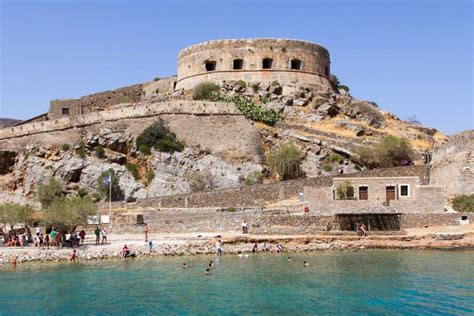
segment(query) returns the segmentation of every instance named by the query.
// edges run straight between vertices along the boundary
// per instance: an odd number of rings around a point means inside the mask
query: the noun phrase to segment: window
[[[233,62],[233,69],[236,70],[243,69],[243,60],[241,59],[235,59]]]
[[[271,69],[272,67],[273,59],[269,58],[265,58],[264,60],[263,58],[262,67],[264,69]]]
[[[143,215],[138,215],[136,216],[137,224],[141,224],[145,222],[144,221]]]
[[[302,63],[301,60],[297,59],[292,59],[291,61],[291,65],[290,65],[292,70],[301,70]]]
[[[69,112],[69,108],[62,108],[62,115],[65,116],[71,114]]]
[[[409,185],[403,184],[404,185],[400,185],[400,197],[409,197],[410,195],[409,189]]]
[[[214,61],[206,61],[205,64],[206,71],[212,71],[216,70],[216,62]]]
[[[325,69],[325,75],[328,76],[329,76],[329,67],[326,66]]]
[[[463,221],[467,221],[468,220],[468,216],[461,216],[461,220]]]
[[[368,200],[368,186],[359,186],[359,200]]]

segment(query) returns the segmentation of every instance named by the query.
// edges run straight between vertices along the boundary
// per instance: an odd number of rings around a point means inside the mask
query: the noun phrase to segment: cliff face
[[[228,82],[221,85],[221,93],[225,95],[241,94],[263,106],[279,113],[284,117],[283,121],[271,126],[249,120],[241,114],[234,104],[190,101],[190,91],[156,92],[145,96],[141,102],[120,105],[112,110],[88,113],[78,118],[69,118],[26,124],[0,134],[0,201],[32,202],[38,184],[47,182],[51,176],[62,182],[65,191],[73,195],[80,187],[94,193],[99,174],[111,168],[120,176],[120,185],[126,197],[140,198],[189,192],[197,174],[204,182],[206,188],[228,187],[242,185],[246,176],[258,170],[266,176],[266,181],[273,181],[267,169],[266,158],[271,151],[280,144],[291,142],[300,148],[303,157],[302,170],[307,177],[354,172],[360,168],[354,158],[353,152],[355,148],[372,144],[389,134],[408,138],[417,152],[417,162],[421,164],[434,145],[443,141],[444,136],[433,129],[405,122],[378,108],[374,103],[357,100],[344,91],[336,92],[320,92],[304,87],[300,88],[281,86],[277,83],[245,86],[236,82]],[[185,151],[171,154],[153,151],[151,156],[145,156],[137,151],[134,141],[140,132],[160,118],[185,146]],[[136,164],[139,173],[137,178],[126,168],[126,164]],[[105,156],[98,158],[94,150],[100,144],[105,150]],[[75,151],[82,142],[86,156],[80,157]],[[151,169],[156,176],[148,183],[145,175]],[[331,159],[332,153],[338,153],[340,160]]]

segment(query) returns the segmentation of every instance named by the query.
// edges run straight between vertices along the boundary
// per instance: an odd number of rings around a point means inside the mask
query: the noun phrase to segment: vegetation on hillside
[[[258,171],[254,171],[250,173],[245,177],[244,183],[247,185],[261,184],[263,181],[263,176],[262,172]]]
[[[355,197],[354,193],[355,193],[353,184],[350,181],[346,180],[339,184],[336,188],[336,195],[338,200],[347,200],[354,199]]]
[[[452,201],[453,208],[455,211],[462,212],[474,212],[474,194],[469,195],[463,194],[461,195],[457,195]]]
[[[333,74],[331,76],[331,82],[336,89],[340,89],[344,90],[348,92],[350,91],[350,88],[346,85],[341,84],[341,83],[337,76]]]
[[[124,196],[119,184],[119,177],[115,173],[115,172],[112,168],[101,173],[97,180],[96,188],[101,198],[105,198],[106,202],[109,200],[110,192],[109,194],[110,187],[109,182],[104,180],[110,176],[111,182],[111,195],[112,201],[116,201],[123,200]]]
[[[386,136],[377,144],[367,147],[357,148],[356,153],[358,154],[360,163],[370,169],[394,167],[411,164],[414,154],[413,150],[407,139],[394,136]]]
[[[177,140],[175,134],[171,132],[164,126],[164,122],[160,119],[148,127],[136,138],[136,143],[138,150],[147,155],[150,153],[150,149],[153,148],[162,152],[172,153],[176,151],[181,152],[184,148],[184,144]]]
[[[299,149],[295,144],[290,143],[288,144],[282,144],[277,148],[270,153],[268,157],[268,166],[273,175],[281,180],[285,180],[294,179],[302,176],[301,163],[302,157],[301,153]]]
[[[196,100],[209,100],[214,92],[218,92],[220,88],[217,84],[210,82],[204,82],[197,84],[193,89],[193,99]]]

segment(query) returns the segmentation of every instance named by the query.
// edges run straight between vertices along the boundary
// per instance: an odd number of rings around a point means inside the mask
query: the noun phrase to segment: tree
[[[414,155],[413,149],[407,139],[394,136],[386,136],[379,143],[369,147],[356,149],[356,151],[362,164],[370,169],[379,168],[387,168],[410,164]]]
[[[5,203],[0,205],[0,221],[4,226],[0,227],[0,232],[6,239],[6,234],[4,231],[5,225],[9,224],[12,231],[15,224],[20,224],[25,227],[29,241],[33,240],[32,239],[31,231],[29,227],[31,221],[31,217],[35,210],[29,205],[22,205],[14,203]]]
[[[302,175],[301,166],[301,153],[298,147],[291,143],[289,144],[284,144],[280,145],[277,149],[272,151],[268,157],[268,164],[269,168],[273,175],[283,180],[298,178]]]
[[[136,145],[138,150],[147,155],[150,154],[150,149],[153,147],[158,150],[162,152],[167,152],[172,153],[176,151],[181,152],[184,148],[184,144],[178,141],[175,134],[171,132],[164,126],[164,122],[160,119],[145,129],[143,131],[136,139]]]
[[[97,209],[90,197],[81,198],[77,196],[72,197],[68,197],[57,199],[46,209],[44,211],[44,221],[49,224],[57,228],[62,232],[66,233],[70,232],[74,232],[79,225],[86,225],[89,217],[97,214]],[[63,235],[64,239],[65,235]]]
[[[116,201],[123,200],[124,196],[119,184],[119,176],[116,175],[114,169],[109,169],[109,170],[102,172],[99,178],[98,176],[96,189],[100,193],[102,197],[106,197],[106,201],[108,201],[110,193],[109,192],[110,188],[109,184],[105,181],[107,177],[111,176],[111,195],[112,201]]]
[[[339,184],[336,188],[336,195],[339,200],[345,200],[354,199],[354,195],[355,191],[354,192],[354,187],[350,181],[346,180]]]
[[[37,198],[41,204],[43,208],[46,208],[56,199],[63,196],[62,191],[62,186],[58,181],[53,178],[50,178],[48,183],[46,184],[39,185],[37,192]]]

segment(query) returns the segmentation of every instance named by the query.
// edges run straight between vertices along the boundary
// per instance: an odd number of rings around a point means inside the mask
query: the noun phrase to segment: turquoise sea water
[[[214,256],[201,257],[143,258],[86,263],[34,264],[24,264],[0,272],[0,315],[44,314],[51,315],[67,314],[134,315],[140,314],[159,315],[195,315],[199,314],[234,315],[262,314],[269,315],[362,314],[412,314],[474,314],[474,251],[364,251],[302,254],[291,254],[293,261],[289,264],[286,254],[274,255],[260,254],[244,258],[225,256],[217,260]],[[215,266],[207,277],[204,273],[209,260],[215,260]],[[190,268],[183,270],[180,264],[185,261]],[[310,261],[310,267],[303,267],[303,260]]]

